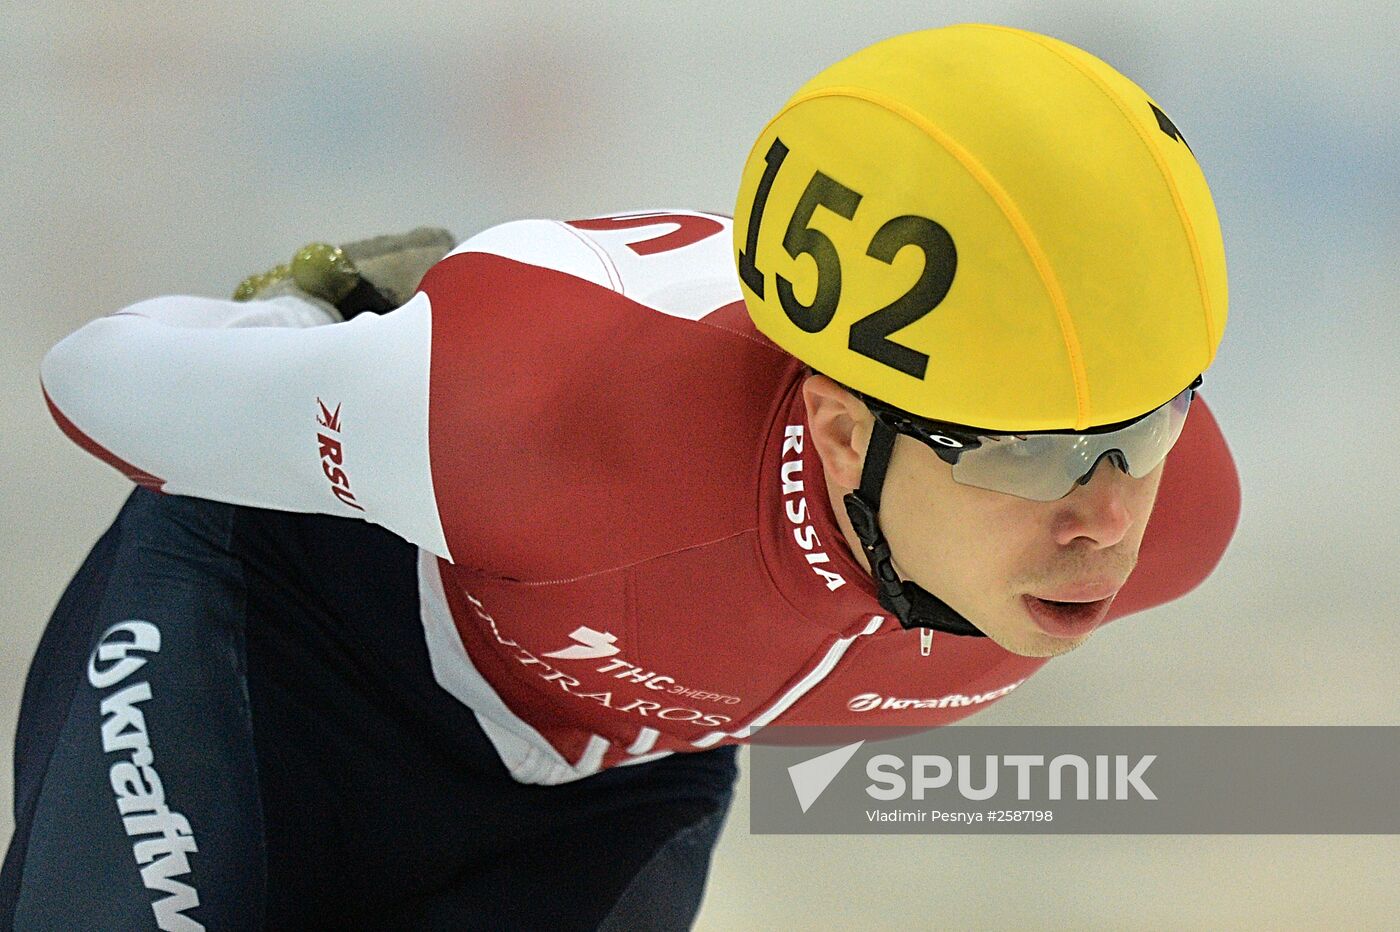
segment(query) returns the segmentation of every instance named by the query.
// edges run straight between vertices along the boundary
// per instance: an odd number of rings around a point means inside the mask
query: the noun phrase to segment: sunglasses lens
[[[952,477],[959,483],[1038,501],[1054,501],[1070,493],[1077,482],[1090,474],[1104,455],[1123,466],[1135,478],[1145,477],[1163,461],[1181,434],[1194,390],[1189,388],[1152,413],[1117,431],[1091,434],[1040,434],[984,436],[977,447],[963,451],[952,468]]]

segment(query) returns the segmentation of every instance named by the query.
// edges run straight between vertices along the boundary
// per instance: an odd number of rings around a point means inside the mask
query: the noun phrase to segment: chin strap
[[[904,628],[927,628],[961,636],[985,637],[983,633],[944,602],[912,582],[901,580],[893,565],[890,548],[879,526],[878,515],[882,489],[897,433],[877,416],[864,464],[859,490],[848,493],[844,497],[847,513],[869,561],[873,577],[878,587],[880,605],[895,614]]]

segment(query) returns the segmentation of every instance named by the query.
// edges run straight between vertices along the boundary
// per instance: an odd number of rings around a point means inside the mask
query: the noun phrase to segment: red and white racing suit
[[[494,227],[466,241],[428,273],[415,297],[393,313],[334,323],[311,305],[289,298],[244,303],[189,297],[155,298],[89,324],[56,346],[43,363],[43,381],[53,415],[69,436],[134,479],[163,491],[273,509],[357,516],[386,527],[420,547],[421,617],[435,675],[442,687],[471,707],[516,780],[539,783],[571,781],[604,768],[748,739],[767,723],[941,725],[964,717],[1008,693],[1047,661],[1011,654],[988,639],[906,630],[878,604],[870,577],[856,563],[834,521],[818,457],[806,437],[801,364],[755,331],[745,312],[733,263],[727,217],[672,210],[574,222],[528,220]],[[1180,597],[1211,573],[1233,533],[1239,510],[1239,480],[1210,410],[1198,400],[1167,465],[1136,570],[1112,607],[1111,619]]]

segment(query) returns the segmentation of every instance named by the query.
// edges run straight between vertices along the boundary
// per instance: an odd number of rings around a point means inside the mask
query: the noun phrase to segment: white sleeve
[[[397,311],[384,315],[363,314],[347,323],[332,323],[324,310],[292,297],[246,303],[185,296],[154,298],[88,324],[56,345],[42,362],[43,388],[58,424],[84,449],[167,492],[272,509],[360,517],[385,527],[425,550],[450,558],[437,511],[427,446],[432,311],[426,294],[419,294]]]

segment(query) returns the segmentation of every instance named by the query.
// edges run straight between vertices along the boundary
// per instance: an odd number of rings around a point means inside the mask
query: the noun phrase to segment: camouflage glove
[[[445,229],[424,227],[403,234],[374,237],[337,247],[324,243],[312,243],[299,250],[290,262],[243,280],[233,294],[234,300],[264,299],[290,294],[334,310],[345,321],[362,312],[383,313],[399,307],[411,297],[423,275],[457,243],[453,236]]]

